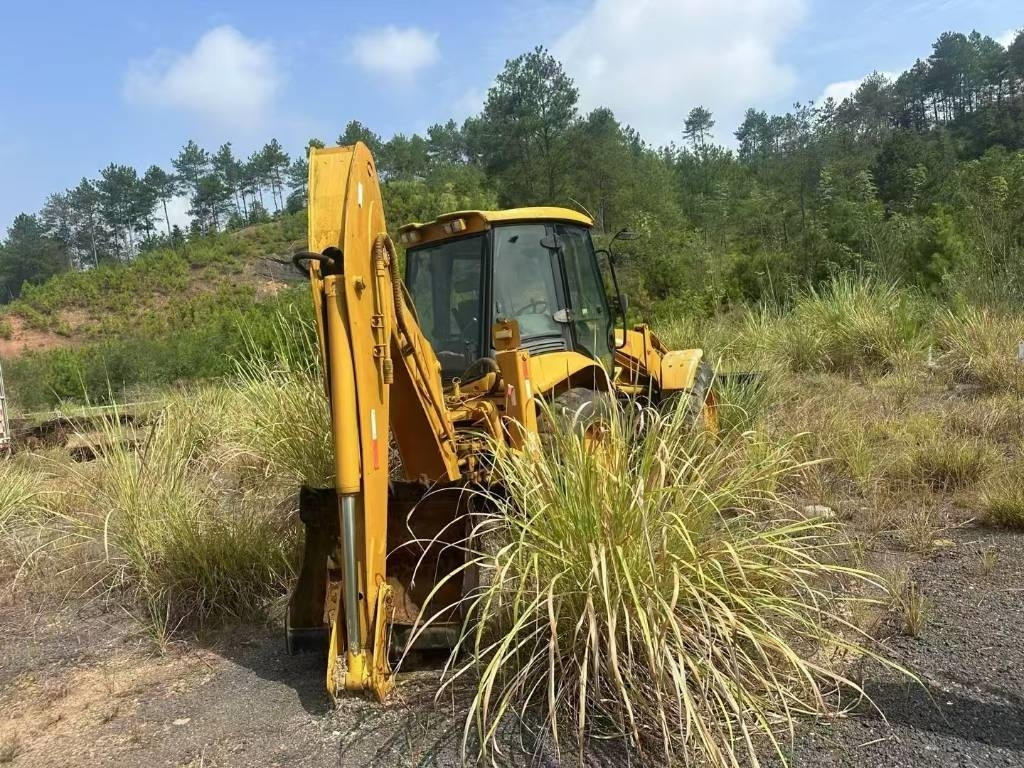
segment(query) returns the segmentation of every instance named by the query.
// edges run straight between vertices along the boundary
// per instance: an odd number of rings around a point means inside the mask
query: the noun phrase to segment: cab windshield
[[[491,231],[407,250],[406,282],[412,297],[422,331],[432,345],[447,380],[463,374],[475,361],[491,355],[490,323],[503,318],[517,321],[524,346],[543,351],[576,348],[610,365],[611,319],[588,228],[577,225],[549,222],[497,225]],[[488,247],[494,249],[488,259]]]
[[[547,337],[566,337],[566,324],[572,324],[574,338],[566,338],[591,356],[609,363],[611,323],[603,286],[588,228],[576,225],[548,222],[496,227],[494,231],[494,287],[495,317],[515,319],[519,325],[521,337],[525,340]]]

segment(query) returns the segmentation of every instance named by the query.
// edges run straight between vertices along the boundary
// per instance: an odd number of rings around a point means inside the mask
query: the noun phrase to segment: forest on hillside
[[[945,298],[996,304],[1017,303],[1024,295],[1024,31],[1007,47],[982,34],[949,32],[938,37],[929,54],[893,80],[875,72],[848,99],[798,103],[783,115],[750,109],[734,132],[734,148],[714,141],[715,116],[701,105],[692,108],[676,143],[655,147],[604,107],[581,114],[572,76],[542,47],[508,61],[488,92],[481,112],[459,125],[454,120],[430,126],[425,136],[397,134],[386,140],[355,119],[336,139],[339,145],[364,140],[376,155],[390,225],[430,218],[449,210],[547,203],[583,208],[594,216],[599,235],[630,227],[645,235],[628,267],[631,297],[637,307],[684,307],[691,312],[712,312],[743,301],[784,301],[796,290],[852,270],[916,286]],[[230,142],[211,152],[190,140],[166,168],[155,164],[144,171],[114,163],[68,190],[51,194],[39,213],[18,215],[0,246],[0,302],[17,298],[25,288],[62,272],[133,260],[142,253],[267,220],[305,207],[306,152],[290,156],[275,138],[247,158],[236,157]],[[167,203],[182,194],[190,201],[191,228],[184,232],[168,223]]]

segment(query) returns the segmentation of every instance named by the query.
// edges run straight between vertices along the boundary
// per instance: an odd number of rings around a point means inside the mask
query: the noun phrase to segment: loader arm
[[[461,478],[453,424],[446,406],[438,361],[417,323],[399,283],[395,249],[388,238],[377,174],[370,151],[360,142],[354,146],[311,149],[309,159],[309,251],[309,271],[330,414],[335,460],[336,513],[337,518],[322,522],[328,552],[324,620],[329,630],[327,686],[332,696],[343,690],[371,690],[381,699],[393,684],[386,639],[393,597],[386,574],[389,465],[389,435],[393,433],[408,477],[444,482]],[[343,674],[337,659],[346,659]],[[305,616],[316,610],[306,605]]]

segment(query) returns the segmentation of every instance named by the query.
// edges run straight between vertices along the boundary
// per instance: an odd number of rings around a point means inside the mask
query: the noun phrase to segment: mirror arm
[[[609,268],[611,273],[613,286],[615,291],[617,301],[618,309],[622,319],[623,327],[623,336],[622,343],[614,345],[616,349],[621,349],[625,347],[626,343],[626,335],[628,331],[627,309],[624,303],[617,279],[614,260],[611,256],[611,252],[609,250]]]

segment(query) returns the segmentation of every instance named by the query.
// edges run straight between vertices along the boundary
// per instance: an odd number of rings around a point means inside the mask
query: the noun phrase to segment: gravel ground
[[[901,680],[893,674],[878,670],[868,671],[866,689],[886,718],[868,707],[848,718],[807,728],[799,734],[791,757],[792,766],[879,768],[977,766],[1024,766],[1024,592],[1024,536],[973,529],[958,533],[955,546],[919,566],[913,574],[926,599],[926,623],[917,638],[895,636],[886,642],[893,658],[919,676],[923,686]],[[981,551],[993,546],[998,554],[994,570],[986,576],[981,571]]]
[[[152,642],[129,618],[86,609],[41,612],[16,603],[0,606],[0,738],[15,745],[13,766],[189,766],[193,768],[384,766],[458,766],[462,721],[452,700],[434,703],[430,686],[437,672],[420,671],[405,676],[386,707],[361,698],[346,699],[334,710],[323,693],[321,662],[313,656],[287,657],[278,630],[241,627],[210,644],[178,644],[157,655]],[[888,720],[868,708],[840,720],[808,726],[798,734],[790,765],[818,768],[853,767],[1024,766],[1024,645],[1019,638],[1024,627],[1024,536],[970,530],[958,533],[956,546],[920,566],[915,575],[928,601],[927,623],[918,638],[894,637],[887,642],[897,660],[920,675],[925,687],[909,684],[882,670],[868,670],[867,689]],[[554,766],[553,759],[527,757],[512,740],[504,764]],[[994,572],[983,576],[979,551],[991,545],[999,551]],[[606,757],[594,762],[620,766],[626,762]]]

